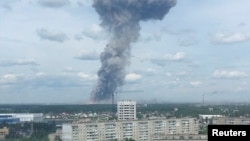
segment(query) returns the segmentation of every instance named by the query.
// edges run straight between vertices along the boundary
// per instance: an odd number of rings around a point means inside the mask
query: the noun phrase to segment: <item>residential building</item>
[[[167,135],[174,135],[181,134],[185,135],[192,134],[194,135],[199,133],[199,123],[197,119],[193,118],[180,118],[178,119],[174,118],[172,119],[150,120],[122,120],[118,121],[98,122],[94,122],[63,124],[62,127],[62,140],[65,141],[104,141],[115,140],[120,141],[129,138],[133,139],[137,141],[151,141],[155,139],[160,139]]]
[[[128,100],[124,100],[122,101],[118,101],[117,104],[117,114],[118,120],[136,120],[136,101]]]

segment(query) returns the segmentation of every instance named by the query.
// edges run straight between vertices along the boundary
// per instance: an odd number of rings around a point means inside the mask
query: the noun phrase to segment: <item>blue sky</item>
[[[141,27],[139,40],[132,44],[130,62],[127,68],[126,83],[119,90],[116,99],[131,99],[140,102],[201,102],[203,94],[206,102],[250,102],[250,83],[249,79],[250,71],[250,58],[248,54],[250,50],[250,24],[249,9],[250,1],[246,0],[205,0],[201,1],[193,0],[178,0],[176,6],[172,8],[162,21],[149,21],[140,23]],[[99,56],[108,42],[110,33],[100,26],[101,22],[98,15],[92,6],[92,0],[0,0],[0,104],[13,103],[69,103],[84,104],[89,102],[90,94],[97,81],[97,72],[100,66]]]

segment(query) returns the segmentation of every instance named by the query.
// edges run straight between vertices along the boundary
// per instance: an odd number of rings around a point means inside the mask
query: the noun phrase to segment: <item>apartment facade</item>
[[[164,136],[168,135],[183,134],[198,134],[199,130],[198,120],[194,118],[181,118],[177,119],[176,118],[172,119],[150,120],[133,120],[119,121],[99,122],[77,123],[67,124],[63,124],[62,129],[62,140],[65,141],[108,141],[115,140],[120,141],[129,138],[133,139],[137,141],[150,141],[160,139]]]
[[[117,104],[117,112],[118,120],[135,120],[136,118],[136,101],[126,100],[122,100],[124,101],[118,101]]]

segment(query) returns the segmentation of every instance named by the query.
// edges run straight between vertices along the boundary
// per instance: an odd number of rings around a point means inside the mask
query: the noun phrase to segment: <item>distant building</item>
[[[226,117],[223,115],[214,115],[210,114],[212,115],[207,115],[199,114],[199,118],[200,122],[204,124],[205,126],[205,124],[209,125],[207,124],[212,124],[212,119],[218,117]]]
[[[125,139],[133,139],[137,141],[151,141],[163,138],[168,135],[190,135],[190,134],[194,135],[198,135],[199,131],[199,123],[197,119],[193,118],[178,118],[180,119],[172,118],[174,119],[152,120],[123,120],[119,121],[99,122],[88,122],[82,123],[62,124],[62,140],[65,141],[105,141],[114,140],[121,141]]]
[[[11,115],[0,115],[0,123],[4,123],[11,124],[19,123],[20,121],[20,119],[18,118],[16,118]]]
[[[24,122],[42,122],[43,120],[43,114],[41,113],[4,113],[0,114],[0,123],[3,122],[11,123]]]
[[[118,101],[117,104],[117,112],[118,120],[136,120],[136,101],[128,100],[124,100],[122,101]]]
[[[207,135],[203,134],[178,134],[176,135],[170,135],[162,136],[162,137],[157,139],[153,139],[153,141],[208,141],[208,139]]]
[[[213,117],[212,124],[221,124],[236,125],[250,125],[250,118],[233,117],[232,117],[215,117],[214,119]]]
[[[0,128],[0,140],[4,139],[6,135],[10,134],[9,133],[9,129],[6,127],[2,127],[4,128]]]
[[[199,114],[199,118],[203,120],[210,119],[217,117],[224,117],[224,115],[207,115]]]

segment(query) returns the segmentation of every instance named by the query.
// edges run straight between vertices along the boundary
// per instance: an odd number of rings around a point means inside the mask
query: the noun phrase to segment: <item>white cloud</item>
[[[188,37],[188,38],[180,40],[179,43],[180,46],[182,46],[186,47],[194,45],[198,43],[198,40],[194,37]]]
[[[15,74],[7,73],[9,74],[5,74],[0,77],[0,82],[1,86],[0,87],[2,87],[2,88],[15,83],[17,82],[17,76]]]
[[[0,62],[0,66],[8,67],[9,66],[16,66],[21,65],[19,66],[23,65],[21,66],[26,65],[38,65],[34,59],[17,59],[19,60],[11,61],[4,61]]]
[[[85,80],[97,80],[97,76],[95,75],[93,76],[83,72],[78,72],[77,75],[78,76],[81,78],[83,78]]]
[[[155,69],[151,68],[147,68],[146,71],[149,72],[155,73],[157,71]]]
[[[163,66],[164,66],[170,61],[181,61],[185,60],[186,56],[187,55],[183,52],[178,52],[174,54],[166,54],[162,57],[156,57],[151,59],[151,62],[158,65]]]
[[[5,10],[3,11],[8,11],[12,9],[10,5],[6,3],[4,4],[0,4],[1,9]]]
[[[69,74],[67,75],[59,73],[55,74],[50,74],[43,72],[35,72],[37,73],[24,74],[20,74],[10,73],[0,76],[0,88],[18,89],[19,88],[29,89],[32,88],[32,89],[50,87],[62,88],[71,87],[76,87],[89,86],[89,82],[97,79],[97,75],[90,75],[82,72]]]
[[[162,34],[160,33],[152,33],[154,34],[150,33],[149,35],[142,35],[139,39],[139,41],[144,42],[159,41],[161,40]]]
[[[183,60],[185,57],[186,56],[184,52],[178,52],[175,54],[168,54],[164,55],[164,59],[172,61],[176,61]]]
[[[79,41],[83,39],[82,35],[80,34],[76,34],[74,37],[75,39]]]
[[[106,39],[104,38],[106,38],[104,29],[99,25],[95,24],[93,24],[90,28],[86,28],[82,33],[84,35],[94,40]]]
[[[1,77],[1,78],[7,81],[16,81],[16,75],[12,74],[6,74]]]
[[[40,5],[41,3],[41,5],[46,7],[57,8],[65,6],[69,4],[70,4],[69,0],[39,0],[40,1],[38,1]]]
[[[41,76],[45,76],[47,74],[44,72],[37,72],[35,75],[35,76],[40,77]]]
[[[46,29],[42,28],[43,29],[38,29],[37,32],[38,36],[42,39],[46,40],[59,42],[63,42],[68,39],[67,35],[64,33],[60,32],[50,31]]]
[[[168,72],[166,72],[165,75],[169,77],[172,76],[172,73]]]
[[[83,72],[79,72],[78,75],[79,77],[84,78],[88,78],[91,77],[87,74]]]
[[[235,33],[225,33],[219,32],[221,33],[216,33],[213,38],[212,42],[216,44],[222,44],[233,43],[242,42],[250,39],[250,34],[246,33],[239,33],[241,32]]]
[[[202,82],[200,81],[192,81],[191,80],[190,85],[194,86],[198,86],[202,84]]]
[[[157,74],[157,70],[156,70],[152,68],[148,68],[142,73],[145,73],[147,75],[152,75]]]
[[[247,77],[247,74],[245,72],[237,71],[232,71],[220,70],[216,70],[213,72],[213,76],[216,78],[242,78]]]
[[[83,60],[99,60],[99,54],[98,53],[94,51],[89,51],[84,50],[80,51],[80,52],[77,56],[76,58]]]
[[[83,0],[85,1],[80,0],[76,1],[77,0],[71,0],[71,4],[72,3],[76,2],[78,6],[90,6],[88,7],[92,6],[92,1],[90,0]]]
[[[126,81],[136,81],[141,79],[143,77],[139,74],[134,73],[130,73],[126,75],[125,78]]]
[[[187,76],[188,74],[188,72],[186,71],[180,71],[182,72],[178,72],[177,75],[180,76]]]

